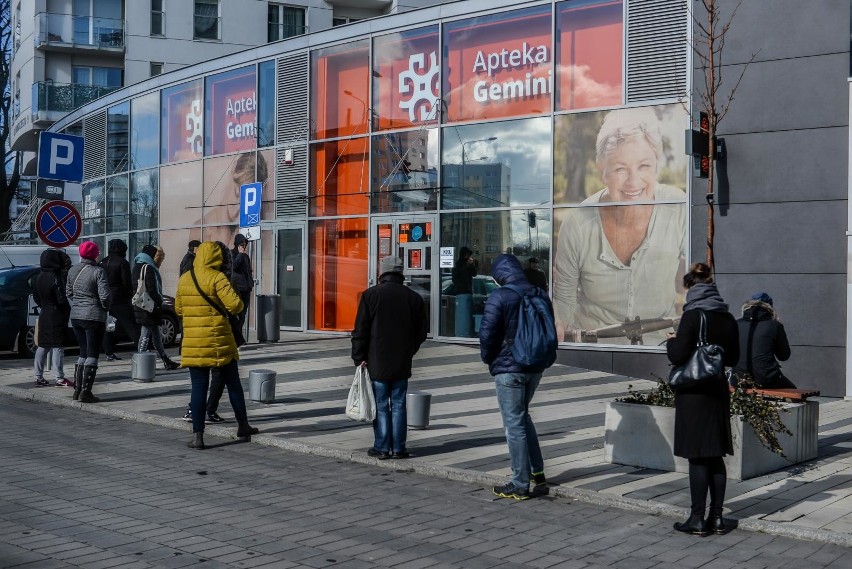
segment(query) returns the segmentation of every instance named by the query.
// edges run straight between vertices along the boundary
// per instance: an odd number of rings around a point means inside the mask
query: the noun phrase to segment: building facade
[[[666,0],[577,0],[549,1],[464,0],[331,28],[189,66],[112,93],[60,119],[52,129],[84,135],[84,237],[100,242],[123,237],[134,251],[153,241],[165,247],[164,288],[174,289],[179,261],[189,239],[231,241],[242,225],[255,223],[241,210],[240,186],[261,182],[260,240],[253,242],[258,294],[280,294],[280,324],[288,329],[338,333],[351,331],[361,291],[378,281],[379,259],[392,253],[403,257],[407,283],[427,299],[431,337],[474,342],[486,297],[496,285],[489,276],[492,260],[503,251],[538,260],[547,278],[563,340],[560,361],[582,367],[646,378],[667,373],[662,341],[676,327],[685,296],[679,279],[690,263],[705,258],[705,181],[694,177],[693,159],[685,154],[684,132],[695,124],[692,100],[703,77],[694,69],[687,38],[694,28],[688,4]],[[772,294],[787,326],[795,355],[785,370],[800,385],[818,387],[831,396],[846,394],[846,317],[842,305],[846,266],[838,232],[846,227],[849,50],[849,7],[827,2],[799,45],[778,38],[796,36],[780,18],[767,25],[765,8],[750,3],[740,8],[727,44],[725,72],[735,75],[758,49],[718,134],[725,136],[729,156],[718,165],[716,279],[733,312],[758,289]],[[792,74],[826,86],[818,101],[807,101],[800,81],[783,81]],[[454,268],[471,263],[477,274],[466,282]],[[780,3],[794,15],[799,3],[785,0]],[[836,158],[833,169],[813,165]]]

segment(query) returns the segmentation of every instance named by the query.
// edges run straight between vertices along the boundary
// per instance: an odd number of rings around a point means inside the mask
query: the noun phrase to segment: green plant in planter
[[[738,383],[737,388],[731,393],[730,411],[732,415],[741,415],[746,423],[751,426],[758,438],[765,447],[774,453],[786,458],[777,437],[778,433],[792,435],[791,431],[782,423],[780,413],[787,412],[781,401],[765,398],[747,390],[758,386],[746,374]],[[675,395],[663,379],[655,375],[658,384],[649,391],[641,391],[634,389],[633,385],[628,385],[628,395],[615,400],[621,402],[666,407],[675,407]]]

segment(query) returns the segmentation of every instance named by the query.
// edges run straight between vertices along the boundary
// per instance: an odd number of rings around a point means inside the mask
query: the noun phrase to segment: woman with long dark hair
[[[724,374],[715,379],[692,388],[678,390],[675,397],[675,417],[674,454],[689,461],[689,478],[691,498],[691,514],[687,520],[674,526],[677,531],[702,536],[712,533],[723,534],[727,531],[722,515],[726,483],[726,470],[722,457],[734,454],[730,422],[730,391]],[[738,325],[713,281],[711,268],[703,263],[695,263],[683,277],[683,283],[687,291],[684,309],[676,335],[667,340],[667,352],[670,362],[675,366],[685,364],[695,351],[700,332],[702,311],[706,319],[706,338],[709,343],[720,345],[724,349],[723,360],[724,366],[735,366],[739,357]],[[708,492],[710,496],[710,513],[706,521],[704,517]]]

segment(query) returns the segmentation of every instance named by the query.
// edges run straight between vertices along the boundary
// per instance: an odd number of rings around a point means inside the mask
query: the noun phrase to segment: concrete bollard
[[[268,369],[257,369],[249,371],[249,400],[265,403],[273,403],[275,399],[276,372]]]
[[[407,427],[413,429],[426,429],[429,424],[429,420],[432,394],[425,392],[414,391],[407,394]]]
[[[131,377],[134,381],[143,382],[149,382],[153,381],[156,374],[157,355],[152,353],[134,353],[131,362]]]

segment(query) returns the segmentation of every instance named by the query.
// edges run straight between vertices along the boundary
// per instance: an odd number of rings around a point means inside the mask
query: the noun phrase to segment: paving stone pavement
[[[429,429],[409,431],[409,446],[415,457],[404,463],[380,462],[364,455],[373,438],[369,425],[351,422],[342,413],[353,372],[349,338],[314,334],[283,333],[281,343],[245,346],[239,364],[245,388],[250,369],[270,369],[277,372],[276,399],[271,405],[248,401],[250,421],[263,432],[252,440],[263,445],[393,469],[399,468],[443,478],[487,484],[504,482],[509,473],[507,450],[491,379],[474,345],[427,342],[417,355],[410,390],[421,390],[433,394]],[[554,483],[553,495],[601,505],[680,518],[688,506],[688,480],[684,474],[608,464],[603,457],[605,403],[626,393],[628,385],[651,387],[643,380],[557,364],[547,371],[531,408],[541,439],[548,479]],[[820,397],[819,455],[816,460],[746,481],[729,480],[725,515],[737,521],[742,528],[852,547],[852,402]],[[0,357],[0,394],[74,407],[80,410],[189,431],[188,425],[180,420],[190,396],[187,371],[159,372],[154,383],[132,382],[128,352],[119,362],[102,362],[95,391],[104,401],[93,406],[71,402],[71,389],[32,388],[31,361]],[[233,438],[236,426],[226,396],[218,412],[230,422],[206,427],[209,433]]]
[[[740,530],[721,536],[700,538],[673,533],[671,519],[563,498],[542,497],[522,502],[496,499],[485,487],[420,475],[403,468],[389,469],[207,435],[208,449],[202,452],[187,449],[172,429],[0,395],[4,432],[0,445],[0,568],[48,568],[125,569],[203,567],[208,569],[241,568],[403,567],[408,568],[564,568],[568,569],[678,567],[773,569],[852,567],[852,549]]]

